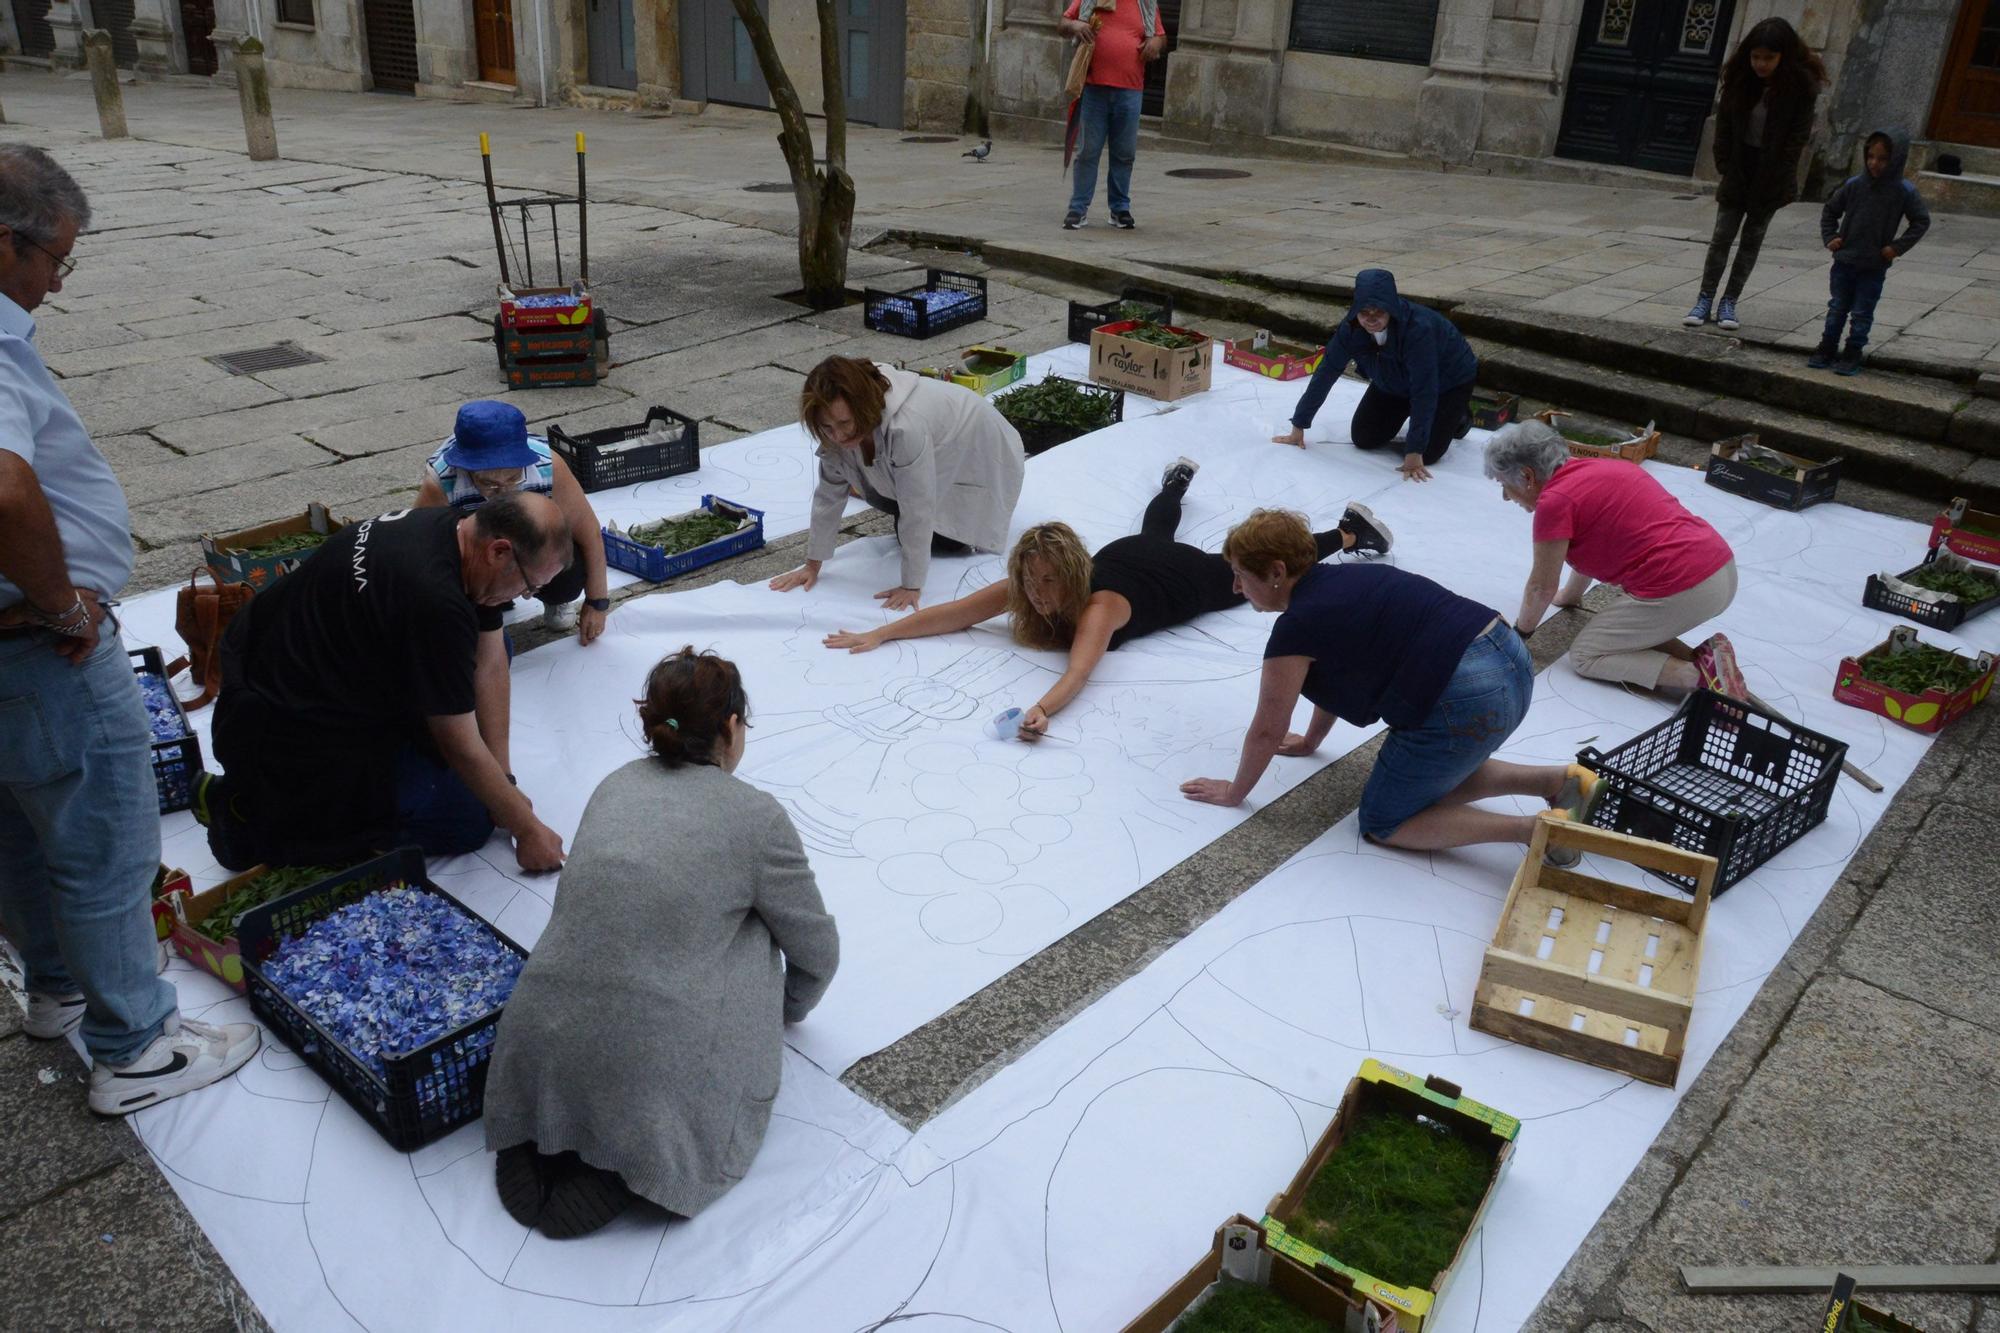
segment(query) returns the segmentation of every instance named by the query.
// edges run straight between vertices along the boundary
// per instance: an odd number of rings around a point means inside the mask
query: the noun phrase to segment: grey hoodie
[[[1882,130],[1892,145],[1890,163],[1880,179],[1871,177],[1865,171],[1846,180],[1827,201],[1822,210],[1821,231],[1823,244],[1839,236],[1843,247],[1834,253],[1834,262],[1862,269],[1879,269],[1886,266],[1880,251],[1891,245],[1900,258],[1926,234],[1931,219],[1914,183],[1903,178],[1909,150],[1908,138],[1897,131]],[[1898,235],[1897,230],[1906,217],[1909,225]]]

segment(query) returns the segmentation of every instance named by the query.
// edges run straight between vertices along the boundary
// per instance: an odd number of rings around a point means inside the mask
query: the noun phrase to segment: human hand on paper
[[[894,611],[913,610],[918,607],[921,593],[921,589],[902,587],[895,587],[878,592],[875,597],[883,602],[885,609]]]
[[[1433,476],[1426,466],[1421,454],[1415,452],[1406,454],[1398,470],[1406,479],[1419,482],[1428,482]]]
[[[1286,757],[1304,757],[1315,753],[1318,748],[1316,744],[1309,743],[1304,735],[1297,733],[1288,733],[1278,747],[1277,754]]]
[[[768,585],[769,589],[782,592],[797,589],[811,590],[816,584],[820,568],[820,561],[808,560],[801,567],[772,579]]]
[[[840,630],[826,636],[823,641],[824,646],[830,649],[845,649],[852,653],[861,653],[873,650],[881,645],[882,641],[878,631],[860,632]]]
[[[1018,728],[1018,735],[1021,740],[1031,742],[1038,741],[1046,735],[1049,723],[1048,713],[1037,703],[1029,708],[1021,715]]]
[[[1233,807],[1241,804],[1240,800],[1230,797],[1230,782],[1226,780],[1198,778],[1189,780],[1181,784],[1181,791],[1189,800],[1225,807]]]
[[[533,872],[560,870],[564,860],[564,851],[561,837],[541,821],[530,817],[523,826],[513,830],[517,860],[523,870]]]
[[[599,611],[585,604],[578,613],[578,640],[580,645],[587,646],[601,636],[607,624],[609,612]]]

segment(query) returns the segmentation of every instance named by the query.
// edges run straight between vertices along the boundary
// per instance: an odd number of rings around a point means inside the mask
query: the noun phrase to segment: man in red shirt
[[[1096,183],[1099,158],[1108,141],[1110,148],[1107,190],[1111,221],[1122,230],[1136,226],[1130,207],[1129,187],[1137,145],[1144,81],[1144,65],[1164,53],[1167,38],[1159,19],[1156,0],[1070,0],[1058,27],[1067,35],[1093,47],[1086,83],[1079,105],[1079,140],[1074,165],[1072,193],[1063,226],[1073,230],[1084,226]]]

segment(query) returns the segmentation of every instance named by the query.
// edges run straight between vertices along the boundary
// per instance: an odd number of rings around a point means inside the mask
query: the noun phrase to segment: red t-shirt
[[[1140,53],[1144,35],[1138,0],[1116,0],[1114,9],[1101,2],[1093,16],[1102,20],[1097,29],[1095,48],[1086,83],[1124,89],[1143,89],[1145,63]],[[1079,16],[1081,0],[1070,0],[1063,17],[1074,20]]]
[[[1734,557],[1730,547],[1710,525],[1683,507],[1642,465],[1616,459],[1574,459],[1561,465],[1543,488],[1533,515],[1533,537],[1536,542],[1568,540],[1567,564],[1597,581],[1617,586],[1635,598],[1657,599],[1683,592],[1710,577]]]

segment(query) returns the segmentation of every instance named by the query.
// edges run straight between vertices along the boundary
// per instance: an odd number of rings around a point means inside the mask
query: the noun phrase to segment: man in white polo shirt
[[[22,145],[0,144],[0,922],[23,959],[29,1000],[24,1029],[31,1038],[56,1039],[79,1027],[93,1064],[88,1100],[93,1112],[122,1115],[224,1078],[255,1054],[260,1038],[253,1024],[211,1025],[179,1017],[175,989],[157,975],[155,937],[146,902],[158,865],[160,834],[147,713],[108,604],[127,582],[133,563],[127,502],[118,482],[33,345],[33,312],[75,267],[70,254],[91,213],[81,188],[44,151]]]

